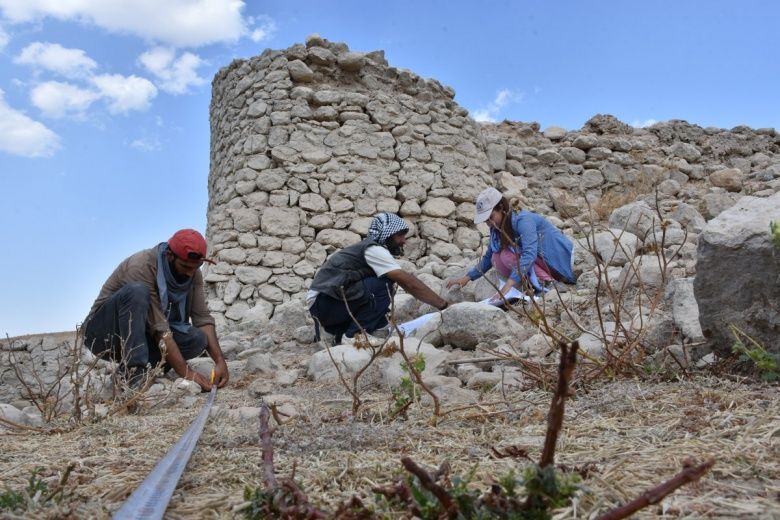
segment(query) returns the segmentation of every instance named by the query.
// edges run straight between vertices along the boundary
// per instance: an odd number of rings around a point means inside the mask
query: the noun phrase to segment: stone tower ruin
[[[470,223],[475,195],[493,182],[486,154],[486,146],[478,126],[453,99],[455,91],[436,82],[389,66],[382,52],[352,53],[346,45],[311,36],[306,43],[281,51],[267,50],[257,58],[235,61],[215,76],[211,109],[211,148],[207,234],[218,264],[209,268],[206,277],[212,313],[224,316],[223,327],[245,318],[248,312],[270,315],[274,306],[304,293],[314,274],[331,250],[359,241],[375,212],[397,212],[415,226],[405,251],[412,262],[430,254],[443,260],[479,249],[480,233],[472,228],[456,229],[458,219]]]

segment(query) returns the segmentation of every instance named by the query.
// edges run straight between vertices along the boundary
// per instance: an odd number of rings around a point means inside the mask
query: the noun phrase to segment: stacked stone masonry
[[[596,115],[578,132],[552,127],[541,132],[538,124],[506,121],[498,124],[478,124],[453,100],[456,92],[440,83],[388,65],[382,52],[352,52],[347,46],[314,36],[283,51],[267,50],[253,59],[235,61],[215,75],[210,113],[211,145],[207,235],[218,264],[205,268],[209,305],[223,331],[251,317],[269,319],[278,305],[304,296],[315,272],[332,251],[360,240],[375,212],[397,212],[413,225],[405,258],[440,278],[472,263],[479,255],[483,234],[471,223],[474,197],[488,185],[518,196],[532,209],[546,215],[568,234],[606,194],[657,191],[663,210],[670,215],[691,203],[709,220],[747,193],[764,197],[780,190],[780,136],[772,129],[733,128],[729,131],[672,121],[644,129],[633,128],[610,116]]]

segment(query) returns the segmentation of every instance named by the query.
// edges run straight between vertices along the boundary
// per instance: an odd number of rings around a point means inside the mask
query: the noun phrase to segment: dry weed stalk
[[[684,464],[684,469],[672,478],[661,484],[644,492],[637,498],[622,506],[613,509],[603,515],[599,516],[596,520],[621,520],[630,516],[641,509],[650,505],[657,503],[683,485],[699,480],[706,472],[710,470],[715,463],[715,459],[711,459],[706,462],[699,465],[694,465],[694,463],[689,461]]]
[[[108,351],[92,356],[87,360],[83,355],[83,337],[78,327],[73,341],[65,349],[61,343],[58,348],[65,353],[56,357],[56,376],[48,378],[38,366],[31,352],[28,360],[20,359],[19,353],[26,351],[26,346],[16,347],[8,337],[9,348],[2,349],[8,353],[11,368],[24,393],[41,414],[41,418],[46,426],[38,427],[16,424],[6,420],[0,421],[18,429],[48,433],[62,433],[87,421],[94,422],[101,420],[101,415],[96,412],[96,405],[102,402],[108,406],[105,417],[134,410],[142,400],[148,400],[144,393],[161,373],[165,357],[164,343],[161,344],[162,360],[158,365],[148,372],[139,389],[130,389],[114,370],[110,382],[111,396],[107,401],[99,396],[110,381],[95,376],[99,364],[107,357]],[[29,365],[24,369],[25,361],[29,361]]]
[[[580,334],[596,338],[604,347],[604,359],[599,359],[582,352],[583,357],[590,361],[580,376],[580,380],[589,381],[605,375],[612,376],[622,373],[641,376],[640,365],[646,354],[645,337],[648,331],[645,315],[652,316],[657,310],[663,296],[663,288],[666,284],[670,259],[667,254],[667,230],[670,222],[662,217],[656,188],[655,197],[655,214],[645,235],[637,238],[643,242],[652,233],[655,245],[651,251],[655,257],[661,274],[661,288],[653,289],[643,280],[639,264],[631,260],[626,265],[627,274],[616,282],[611,280],[607,274],[607,268],[614,258],[602,258],[596,249],[594,211],[586,197],[590,225],[585,227],[573,219],[575,230],[585,238],[586,250],[594,260],[597,279],[593,304],[596,314],[597,323],[594,330],[583,325],[573,311],[571,304],[566,301],[556,285],[552,286],[562,311]],[[527,305],[512,305],[504,298],[503,303],[508,310],[535,323],[542,334],[550,339],[551,344],[570,342],[571,336],[553,325],[548,317],[546,300],[536,301],[529,283],[523,279],[523,292],[531,298]],[[519,365],[526,375],[543,387],[548,387],[554,376],[553,372],[541,363],[529,361],[511,353],[501,353],[496,355]],[[612,235],[616,247],[613,256],[620,253],[630,259],[634,258],[634,251],[627,251],[620,240],[626,231],[625,227],[616,233],[607,229]],[[630,309],[637,309],[634,325],[627,325],[626,315]],[[603,311],[605,302],[611,319],[615,323],[614,330],[608,330],[605,324],[609,320]],[[681,245],[670,254],[673,259],[679,253]],[[499,287],[488,278],[488,282],[498,293]],[[629,283],[636,279],[636,290],[632,290]],[[520,267],[518,256],[517,263],[518,272]]]

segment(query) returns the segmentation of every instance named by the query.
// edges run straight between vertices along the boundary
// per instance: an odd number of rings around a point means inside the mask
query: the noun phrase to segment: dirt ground
[[[780,390],[776,387],[702,375],[679,381],[622,380],[581,387],[567,405],[564,427],[558,443],[555,462],[584,475],[577,495],[569,507],[556,511],[556,518],[593,518],[678,473],[686,461],[717,460],[714,468],[697,483],[690,484],[634,517],[641,518],[780,518]],[[482,490],[512,469],[519,474],[529,461],[491,456],[491,448],[522,447],[537,461],[541,452],[551,394],[539,390],[485,393],[479,407],[450,412],[433,425],[431,406],[423,403],[412,408],[407,420],[388,418],[389,393],[372,394],[360,421],[349,420],[350,398],[337,383],[317,384],[302,378],[282,391],[293,398],[299,415],[277,428],[273,438],[277,476],[293,475],[315,505],[329,512],[355,493],[372,505],[374,484],[388,484],[404,472],[399,460],[404,454],[431,468],[449,460],[454,476],[476,471],[472,486]],[[31,518],[108,518],[186,429],[206,401],[203,393],[185,410],[147,401],[135,414],[111,417],[58,434],[0,433],[0,488],[22,490],[36,467],[41,476],[53,484],[70,463],[74,466],[59,502],[36,506],[23,516]],[[244,489],[261,485],[262,466],[257,418],[241,419],[229,409],[259,405],[259,399],[248,396],[249,378],[235,378],[229,387],[219,391],[214,409],[167,511],[166,518],[238,518]]]

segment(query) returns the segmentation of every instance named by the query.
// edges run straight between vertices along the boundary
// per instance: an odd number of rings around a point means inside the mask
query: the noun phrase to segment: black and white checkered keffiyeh
[[[409,230],[408,224],[400,217],[392,213],[383,212],[376,215],[370,223],[368,231],[368,237],[373,239],[380,244],[384,244],[389,237],[400,231]]]

